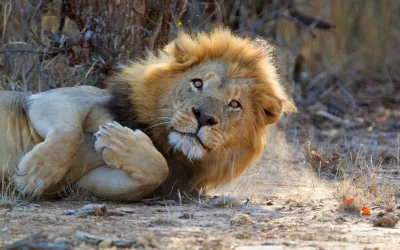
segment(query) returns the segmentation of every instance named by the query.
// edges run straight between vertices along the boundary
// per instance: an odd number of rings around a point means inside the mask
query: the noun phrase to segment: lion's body
[[[82,106],[92,111],[92,115],[88,115],[83,123],[84,141],[77,154],[71,161],[68,177],[64,177],[62,183],[67,185],[71,183],[76,182],[86,173],[90,170],[105,164],[100,154],[95,151],[93,147],[93,133],[97,131],[99,126],[103,124],[112,117],[105,109],[99,111],[99,106],[104,106],[110,95],[111,94],[101,90],[96,90],[90,95],[94,88],[90,87],[80,87],[72,89],[68,88],[47,92],[40,95],[30,95],[18,92],[4,91],[0,92],[0,115],[2,118],[0,121],[0,127],[3,131],[0,135],[1,144],[0,145],[0,166],[5,174],[3,178],[7,179],[15,174],[16,167],[24,155],[45,139],[38,133],[24,107],[24,103],[28,103],[32,100],[41,98],[45,100],[45,105],[37,103],[42,106],[36,107],[41,110],[49,110],[49,106],[53,105],[52,101],[62,100],[63,96],[75,96],[75,100],[73,100],[77,107]],[[57,185],[44,192],[50,195],[61,191],[61,183],[57,183]],[[56,116],[58,114],[63,115],[65,107],[59,107],[55,106],[51,111]],[[60,117],[56,117],[54,121],[61,121]],[[39,114],[39,116],[46,116],[46,114]]]
[[[136,200],[156,190],[169,194],[174,186],[189,192],[231,181],[242,174],[251,162],[259,156],[265,143],[264,139],[269,125],[277,121],[282,113],[294,111],[294,106],[287,99],[278,81],[276,70],[270,57],[249,40],[236,37],[226,30],[217,28],[210,36],[203,34],[193,37],[183,34],[156,55],[151,54],[141,62],[134,63],[109,82],[110,90],[102,90],[92,87],[79,87],[59,89],[29,96],[24,94],[11,92],[0,92],[0,140],[4,142],[0,146],[0,165],[8,177],[14,175],[18,189],[23,196],[33,197],[58,192],[67,185],[74,184],[90,190],[101,197],[113,200]]]
[[[8,173],[3,177],[13,176],[14,168],[7,166],[16,166],[23,155],[23,151],[29,151],[38,143],[42,141],[42,139],[35,131],[24,111],[23,106],[23,99],[27,94],[16,92],[0,91],[0,127],[1,131],[0,136],[0,167]]]

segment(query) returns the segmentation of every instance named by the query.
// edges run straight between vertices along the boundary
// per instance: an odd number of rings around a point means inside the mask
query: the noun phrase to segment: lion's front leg
[[[155,147],[149,137],[139,130],[134,131],[115,122],[109,122],[105,125],[100,127],[99,131],[95,134],[97,138],[95,145],[96,150],[101,153],[104,160],[107,166],[92,170],[77,184],[90,190],[101,197],[114,200],[138,200],[158,187],[167,177],[169,172],[167,163],[165,158]]]
[[[17,188],[20,192],[22,196],[31,198],[33,199],[40,196],[44,190],[52,185],[57,183],[63,178],[76,154],[79,150],[83,142],[83,134],[80,128],[65,124],[62,124],[55,127],[49,131],[44,141],[38,144],[21,159],[15,174],[15,179],[17,184]]]

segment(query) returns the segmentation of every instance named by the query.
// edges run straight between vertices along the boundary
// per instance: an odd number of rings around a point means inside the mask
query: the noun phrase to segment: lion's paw
[[[138,157],[146,155],[149,151],[156,150],[150,138],[140,130],[136,130],[134,131],[126,127],[121,126],[120,124],[114,121],[108,121],[105,125],[101,126],[99,130],[95,135],[96,136],[95,149],[102,154],[103,158],[107,165],[119,168],[123,168],[123,166],[129,164],[130,159],[134,159]]]
[[[15,180],[17,185],[17,189],[23,197],[31,199],[35,199],[39,197],[44,191],[47,188],[53,184],[59,182],[65,175],[66,171],[69,167],[61,167],[59,163],[55,158],[57,156],[50,156],[41,150],[40,146],[27,154],[23,157],[18,165],[17,169],[15,173]]]

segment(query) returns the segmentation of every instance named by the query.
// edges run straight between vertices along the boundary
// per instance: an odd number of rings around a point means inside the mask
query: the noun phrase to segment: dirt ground
[[[212,191],[210,195],[219,195],[223,194],[240,198],[239,208],[233,201],[228,201],[221,208],[206,201],[189,201],[184,195],[182,206],[178,199],[174,201],[168,200],[149,201],[131,204],[106,203],[107,210],[120,213],[108,216],[86,215],[64,215],[65,210],[80,208],[89,203],[105,204],[100,202],[79,201],[44,201],[34,204],[19,202],[11,207],[3,205],[0,209],[0,245],[2,249],[33,234],[41,232],[43,237],[37,242],[53,243],[66,241],[64,247],[46,248],[42,245],[38,249],[65,249],[69,246],[74,249],[116,248],[110,239],[92,243],[79,239],[76,234],[82,232],[101,237],[132,240],[134,247],[141,249],[295,249],[398,249],[400,245],[400,226],[389,228],[373,227],[372,220],[381,208],[374,207],[371,216],[364,216],[357,213],[342,212],[339,208],[339,202],[333,197],[334,185],[315,177],[315,173],[303,166],[299,167],[283,153],[291,146],[282,141],[271,142],[263,159],[235,183]],[[28,249],[20,247],[15,249]]]
[[[287,196],[273,195],[260,204],[252,204],[239,208],[210,208],[197,204],[181,205],[167,201],[162,201],[152,207],[141,203],[133,204],[107,204],[108,210],[122,212],[123,216],[101,216],[64,215],[63,211],[82,207],[82,202],[41,202],[34,206],[27,204],[14,207],[11,211],[6,208],[0,209],[1,216],[0,221],[1,229],[0,236],[0,244],[3,248],[34,233],[43,232],[45,242],[68,241],[74,249],[96,249],[97,245],[81,241],[75,237],[76,232],[80,231],[98,236],[110,236],[114,238],[137,238],[138,246],[143,248],[170,249],[398,249],[400,242],[400,228],[384,228],[372,227],[371,216],[364,216],[337,211],[337,201],[329,197],[312,199],[302,204],[290,201]],[[105,248],[110,247],[109,242],[102,243]]]
[[[144,246],[162,249],[244,249],[248,246],[264,246],[259,249],[398,249],[400,242],[400,228],[390,229],[372,227],[369,217],[365,217],[335,212],[335,202],[331,199],[316,199],[304,205],[289,205],[279,198],[274,198],[271,205],[253,205],[243,208],[227,208],[211,209],[193,205],[178,206],[174,205],[162,206],[148,206],[141,204],[108,204],[109,210],[117,210],[123,208],[132,212],[128,213],[123,216],[98,217],[94,216],[82,217],[71,215],[62,215],[63,210],[80,207],[79,203],[49,202],[38,203],[40,207],[26,208],[18,208],[11,211],[3,211],[0,220],[2,228],[0,242],[3,247],[36,232],[41,232],[46,236],[45,240],[51,242],[65,240],[72,243],[73,248],[80,249],[94,249],[96,245],[82,242],[74,236],[77,230],[97,235],[121,238],[141,237]],[[236,225],[230,222],[238,215],[248,215],[248,221],[240,222]]]

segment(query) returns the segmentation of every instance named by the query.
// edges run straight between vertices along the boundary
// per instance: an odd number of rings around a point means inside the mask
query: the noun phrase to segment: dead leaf
[[[376,196],[376,190],[377,190],[375,186],[367,186],[368,190],[371,195]]]
[[[134,8],[131,7],[129,10],[128,15],[127,14],[128,19],[133,20],[135,15],[135,11]]]
[[[313,160],[320,162],[321,162],[321,158],[318,152],[313,150],[312,152],[311,150],[311,153]]]
[[[361,214],[364,215],[371,215],[371,211],[369,207],[368,206],[364,206],[362,209]]]
[[[354,199],[355,198],[350,198],[346,200],[346,203],[349,205],[353,203]]]

